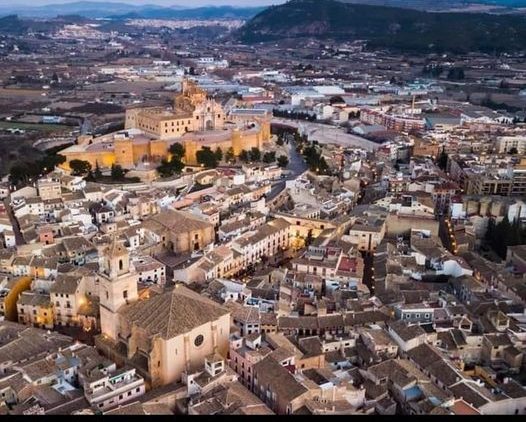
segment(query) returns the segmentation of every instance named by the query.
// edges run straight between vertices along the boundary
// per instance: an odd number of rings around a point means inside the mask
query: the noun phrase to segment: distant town
[[[68,15],[51,18],[0,16],[0,415],[525,415],[526,407],[526,51],[490,52],[426,52],[372,47],[368,39],[337,39],[308,36],[245,43],[237,35],[263,20],[240,15],[177,18],[145,17],[136,12],[117,19]]]

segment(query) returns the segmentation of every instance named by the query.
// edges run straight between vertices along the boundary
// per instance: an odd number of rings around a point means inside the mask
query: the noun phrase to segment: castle
[[[169,158],[169,146],[177,141],[185,146],[185,163],[189,165],[197,164],[196,154],[204,145],[214,150],[219,147],[224,153],[231,147],[237,157],[242,150],[249,150],[254,147],[261,148],[270,138],[270,115],[267,111],[258,109],[234,109],[227,113],[223,107],[192,81],[183,79],[181,92],[176,95],[172,107],[137,107],[126,110],[125,125],[124,130],[97,137],[83,135],[79,137],[76,144],[58,152],[67,158],[62,167],[69,169],[69,163],[74,159],[88,161],[93,167],[108,168],[115,164],[128,169],[134,168],[141,162],[158,162],[164,158]]]

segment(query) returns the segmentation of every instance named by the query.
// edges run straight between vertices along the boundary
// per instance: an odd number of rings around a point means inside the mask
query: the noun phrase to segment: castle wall
[[[169,154],[167,141],[179,138],[188,132],[205,132],[211,130],[220,130],[224,128],[226,117],[225,113],[221,105],[211,98],[207,96],[206,92],[190,81],[183,81],[182,92],[175,97],[174,102],[175,114],[167,113],[163,107],[134,108],[126,110],[125,129],[135,128],[159,139],[144,143],[135,143],[130,139],[121,139],[115,140],[114,151],[102,151],[68,152],[64,153],[67,160],[62,167],[69,171],[69,162],[74,159],[89,161],[94,169],[97,164],[103,168],[108,168],[114,164],[118,164],[125,168],[132,168],[138,163],[144,160],[168,158]],[[224,153],[232,147],[236,156],[240,154],[242,150],[249,150],[255,147],[261,149],[264,143],[271,139],[270,120],[267,116],[244,115],[231,117],[240,126],[246,127],[257,122],[259,126],[259,131],[255,128],[246,130],[240,129],[233,130],[231,139],[223,139],[215,141],[208,139],[203,142],[197,140],[189,139],[183,141],[186,149],[185,162],[190,165],[197,165],[196,153],[205,145],[214,150],[220,147]],[[79,137],[77,144],[87,146],[91,139]]]
[[[67,153],[63,155],[66,156],[66,162],[60,166],[66,169],[66,170],[70,170],[69,163],[73,160],[79,160],[88,161],[91,165],[93,169],[97,166],[97,162],[100,168],[110,167],[116,162],[115,158],[115,154],[111,151],[101,151],[97,152],[77,152]]]
[[[141,162],[144,159],[148,159],[148,158],[150,154],[150,148],[148,143],[142,143],[140,144],[133,144],[132,148],[133,150],[133,160],[134,164]]]
[[[115,163],[122,166],[124,168],[129,168],[134,166],[134,147],[132,142],[129,138],[124,140],[115,140],[114,145]]]
[[[169,155],[168,146],[167,142],[163,140],[152,140],[149,144],[149,153],[150,157],[159,158],[164,158],[168,156]]]

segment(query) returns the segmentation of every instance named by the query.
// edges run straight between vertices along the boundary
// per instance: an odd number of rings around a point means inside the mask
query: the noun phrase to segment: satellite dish
[[[344,179],[349,179],[351,175],[350,172],[346,171],[343,175]]]

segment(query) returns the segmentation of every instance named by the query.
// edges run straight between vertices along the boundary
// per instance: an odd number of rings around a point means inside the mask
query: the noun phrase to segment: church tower
[[[130,263],[130,258],[128,250],[114,236],[111,245],[104,251],[101,264],[100,295],[100,308],[101,328],[102,334],[107,336],[114,340],[116,339],[119,331],[119,322],[118,311],[122,306],[138,300],[137,277]]]

